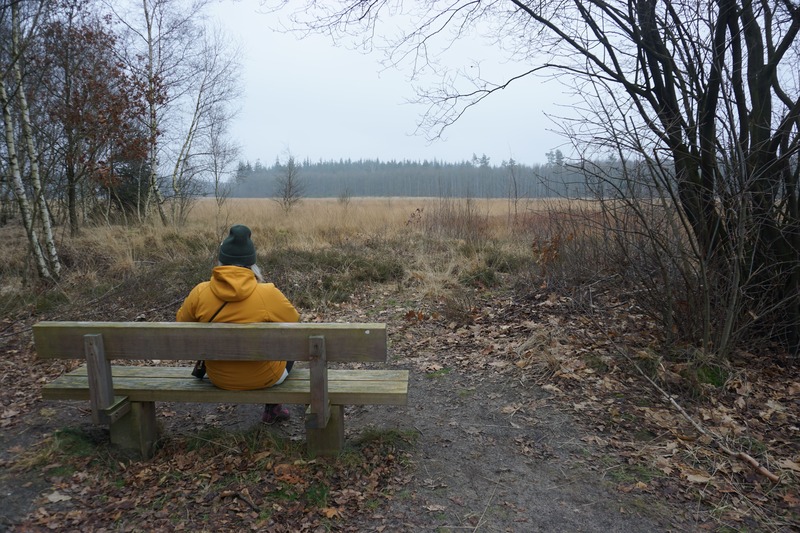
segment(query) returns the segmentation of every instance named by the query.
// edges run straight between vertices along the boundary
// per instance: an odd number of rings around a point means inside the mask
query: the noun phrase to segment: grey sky
[[[546,152],[559,146],[561,139],[549,131],[551,124],[543,112],[560,112],[553,104],[559,97],[560,88],[555,84],[544,85],[540,80],[527,80],[485,100],[445,131],[443,140],[428,141],[422,133],[414,134],[424,107],[406,102],[416,97],[407,72],[383,69],[378,52],[366,55],[350,49],[334,47],[328,37],[314,36],[299,40],[295,36],[272,31],[277,24],[275,16],[259,12],[259,0],[244,0],[237,2],[227,1],[212,5],[210,16],[218,19],[223,28],[244,47],[242,56],[244,93],[240,113],[232,128],[232,134],[243,146],[242,158],[254,162],[258,159],[269,165],[289,150],[298,159],[322,160],[345,158],[357,159],[404,160],[436,159],[449,162],[469,160],[473,154],[489,156],[494,165],[512,157],[520,163],[544,163]],[[503,63],[499,56],[496,61],[484,62],[482,68],[497,67]],[[485,47],[481,54],[493,53]]]

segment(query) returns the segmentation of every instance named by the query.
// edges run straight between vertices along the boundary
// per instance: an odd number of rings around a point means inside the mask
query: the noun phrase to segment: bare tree
[[[443,51],[464,35],[483,34],[520,67],[516,73],[492,80],[456,65],[451,71],[442,71],[442,84],[422,89],[418,97],[430,106],[420,125],[435,137],[475,105],[521,79],[538,74],[552,76],[571,88],[584,105],[576,108],[576,119],[560,122],[580,153],[603,157],[614,154],[624,178],[599,171],[585,159],[578,164],[596,184],[598,180],[639,212],[638,219],[655,216],[648,224],[649,249],[663,259],[658,270],[673,281],[693,278],[687,285],[704,288],[700,300],[689,307],[703,324],[698,346],[702,351],[725,356],[738,338],[761,332],[783,342],[796,361],[800,353],[800,200],[798,156],[800,145],[800,80],[796,75],[800,61],[800,5],[790,0],[673,2],[666,0],[575,0],[560,2],[511,0],[398,3],[381,1],[308,2],[295,11],[294,20],[306,30],[325,31],[337,37],[356,36],[360,44],[386,48],[391,64],[411,64],[414,74],[439,69],[436,45]],[[382,22],[400,11],[408,22],[407,31],[395,40],[382,41]],[[633,195],[633,191],[656,199],[664,216]],[[680,301],[667,313],[681,314]],[[678,262],[668,260],[672,252],[685,259]]]
[[[190,67],[194,73],[190,75],[193,82],[189,89],[192,99],[185,115],[187,119],[182,142],[173,157],[174,164],[171,176],[171,187],[173,198],[173,221],[183,221],[188,213],[187,209],[197,196],[193,193],[203,177],[207,177],[214,185],[215,196],[218,201],[224,197],[222,179],[232,168],[238,147],[227,139],[228,128],[235,111],[229,105],[240,95],[238,51],[232,48],[221,31],[202,28],[198,34],[202,41],[199,51]]]
[[[507,161],[503,161],[502,166],[508,170],[508,200],[509,204],[508,211],[508,226],[513,229],[517,226],[519,218],[519,203],[521,194],[518,176],[519,170],[515,160],[511,158]]]
[[[206,155],[206,162],[211,178],[215,200],[219,209],[221,209],[231,192],[236,176],[236,171],[234,167],[241,151],[239,145],[232,142],[226,137],[228,121],[222,118],[218,119],[211,118],[208,133],[208,151]]]
[[[142,215],[146,217],[151,205],[155,206],[163,223],[180,223],[185,217],[205,178],[213,179],[213,167],[208,163],[213,143],[218,149],[234,111],[229,107],[239,94],[239,86],[237,54],[227,43],[220,32],[211,30],[204,26],[202,12],[210,0],[141,0],[137,7],[132,3],[125,9],[108,3],[129,35],[128,66],[141,82],[144,89],[147,110],[144,128],[148,133],[149,184]],[[171,211],[167,202],[171,198]]]
[[[305,186],[300,176],[300,170],[296,164],[294,156],[289,154],[284,165],[277,161],[274,170],[276,172],[275,183],[273,194],[273,200],[277,202],[287,215],[293,207],[301,201],[305,192]]]

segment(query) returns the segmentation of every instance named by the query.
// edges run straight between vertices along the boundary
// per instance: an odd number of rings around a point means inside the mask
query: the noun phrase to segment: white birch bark
[[[147,0],[143,0],[142,4],[147,31],[148,62],[147,66],[148,72],[148,86],[150,97],[148,104],[149,108],[148,126],[150,138],[150,150],[149,186],[145,209],[146,214],[151,199],[154,200],[163,225],[168,226],[168,219],[164,210],[165,200],[159,188],[158,177],[158,146],[159,116],[154,98],[157,91],[155,65],[158,60],[155,49],[154,22],[155,12],[150,10]]]
[[[17,92],[23,136],[29,158],[31,175],[30,177],[34,195],[34,202],[37,208],[43,235],[44,245],[46,250],[52,277],[58,279],[61,273],[61,265],[56,247],[51,224],[49,207],[42,189],[39,167],[39,154],[34,142],[28,103],[23,87],[22,73],[19,61],[13,61],[13,70],[17,86]],[[12,56],[17,58],[20,51],[19,38],[18,6],[15,2],[12,6]]]
[[[53,278],[40,245],[33,218],[32,209],[23,183],[19,167],[14,133],[13,120],[4,80],[0,76],[0,106],[2,106],[5,140],[8,153],[8,172],[14,193],[18,203],[23,222],[27,235],[31,252],[37,267],[38,274],[43,278],[49,279]]]

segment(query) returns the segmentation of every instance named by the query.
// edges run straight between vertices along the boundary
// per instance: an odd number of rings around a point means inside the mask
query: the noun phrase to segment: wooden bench
[[[341,451],[344,439],[344,405],[407,405],[408,370],[328,369],[329,363],[356,362],[387,362],[387,340],[385,324],[295,323],[267,323],[247,324],[167,322],[40,322],[33,327],[35,345],[39,358],[85,359],[86,364],[44,386],[42,392],[44,400],[90,400],[94,424],[109,424],[112,443],[147,458],[152,456],[158,437],[155,410],[155,401],[238,404],[289,403],[307,405],[305,424],[308,449],[311,455],[331,455]],[[130,361],[176,360],[191,361],[196,360],[283,360],[308,361],[308,369],[294,368],[285,382],[271,388],[249,391],[230,391],[217,388],[207,379],[199,380],[191,375],[191,367],[157,366],[119,366],[110,364],[113,360]]]

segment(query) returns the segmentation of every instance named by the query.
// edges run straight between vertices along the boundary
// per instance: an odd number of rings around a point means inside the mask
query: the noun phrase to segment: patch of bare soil
[[[603,473],[622,461],[586,441],[586,432],[553,394],[534,384],[522,369],[497,356],[498,344],[508,340],[508,334],[496,338],[488,319],[491,311],[465,329],[435,317],[435,313],[400,306],[390,311],[378,311],[379,318],[389,313],[387,322],[396,324],[392,336],[392,364],[412,371],[408,407],[400,409],[354,407],[347,420],[354,432],[361,426],[396,427],[418,434],[412,461],[413,480],[399,492],[388,507],[358,521],[365,530],[392,531],[661,531],[687,528],[691,523],[681,519],[682,511],[669,508],[657,495],[644,493],[633,494],[621,492]]]
[[[439,378],[428,378],[430,374],[416,373],[408,409],[392,414],[366,413],[354,416],[354,421],[397,426],[420,433],[413,458],[414,481],[397,496],[389,507],[359,522],[366,530],[407,531],[458,530],[501,531],[651,531],[671,529],[677,523],[658,499],[620,493],[588,464],[597,453],[583,442],[575,423],[541,394],[519,392],[512,376],[501,374],[488,379],[477,379],[462,371],[455,371]]]
[[[713,530],[724,525],[711,511],[717,508],[714,472],[698,487],[708,463],[693,447],[695,478],[680,476],[681,449],[667,431],[645,422],[643,416],[668,410],[626,375],[591,370],[575,356],[568,365],[551,351],[580,342],[564,328],[557,302],[544,295],[538,300],[517,300],[511,295],[491,295],[465,311],[465,320],[457,320],[405,293],[384,288],[305,320],[386,322],[390,332],[390,365],[412,371],[408,407],[371,406],[346,408],[346,431],[349,441],[371,428],[399,430],[411,443],[402,476],[395,477],[386,491],[388,502],[324,526],[341,531],[648,531]],[[58,492],[44,470],[9,471],[25,450],[60,428],[86,426],[90,418],[87,406],[72,402],[42,402],[37,392],[42,383],[63,370],[34,360],[29,334],[30,319],[6,324],[2,339],[4,350],[0,448],[0,496],[0,530],[33,531],[31,516],[38,508],[69,508],[70,502],[52,498]],[[170,404],[158,408],[167,434],[192,433],[205,427],[246,428],[258,423],[259,407]],[[728,493],[728,503],[741,510],[729,520],[742,529],[790,530],[794,525],[797,480],[789,474],[780,489],[786,503],[776,521],[770,523],[745,495]],[[290,439],[302,439],[302,406],[292,406],[293,420],[269,430]],[[169,320],[174,310],[166,306],[143,317],[148,320]],[[790,455],[797,444],[787,443],[783,450],[790,466],[800,457]],[[138,314],[121,306],[116,319],[134,319]],[[764,481],[751,476],[753,492],[766,488]],[[796,412],[789,415],[788,424],[797,424]],[[674,418],[665,421],[680,429]]]

